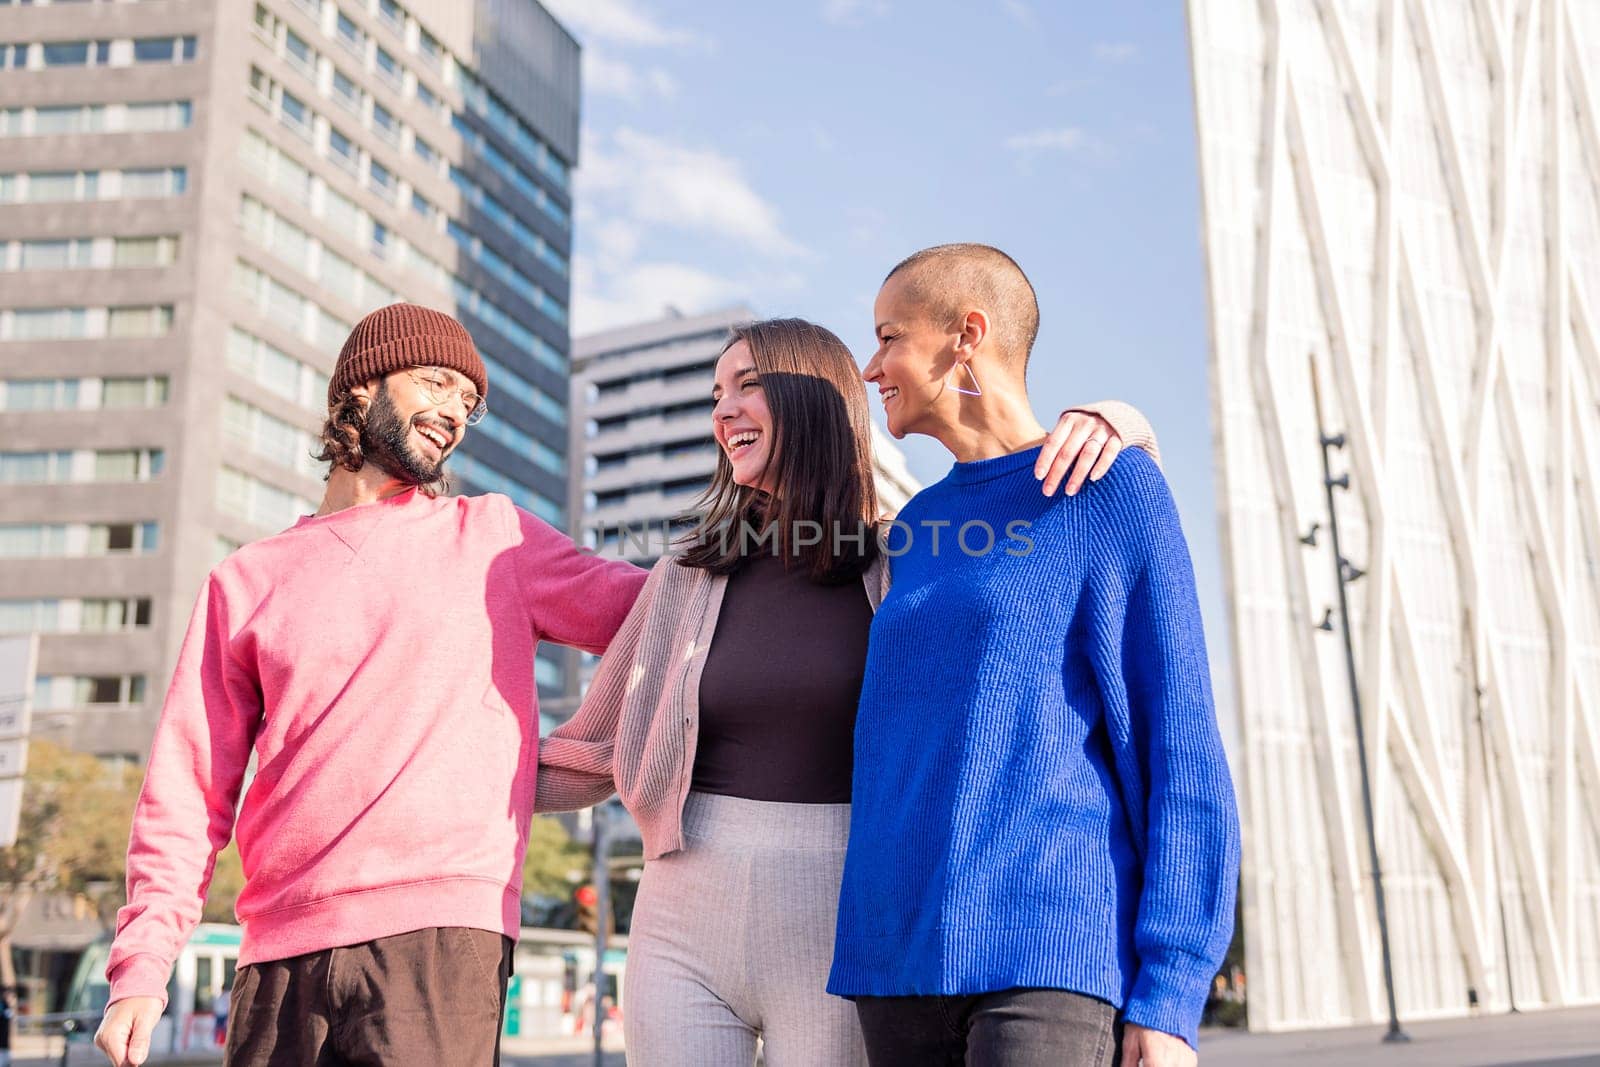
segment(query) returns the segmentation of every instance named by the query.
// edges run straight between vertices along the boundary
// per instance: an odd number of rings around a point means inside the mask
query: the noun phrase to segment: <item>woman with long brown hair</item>
[[[864,1064],[867,1058],[851,1004],[824,994],[850,814],[855,716],[873,614],[888,585],[888,565],[880,546],[867,398],[858,367],[846,346],[827,329],[795,318],[737,327],[717,363],[712,416],[720,457],[697,527],[653,568],[644,590],[609,648],[578,713],[540,744],[536,811],[584,808],[617,792],[641,828],[646,862],[631,926],[625,1030],[630,1063],[693,1067],[750,1067],[760,1039],[770,1066]],[[1087,459],[1102,473],[1122,443],[1149,443],[1148,425],[1131,408],[1109,404],[1121,430],[1098,414],[1068,413],[1055,440],[1075,457],[1084,438],[1097,438]]]

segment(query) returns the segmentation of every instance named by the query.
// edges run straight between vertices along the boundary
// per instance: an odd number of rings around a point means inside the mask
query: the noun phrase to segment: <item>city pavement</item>
[[[1201,1034],[1200,1062],[1207,1067],[1277,1067],[1288,1063],[1300,1067],[1500,1067],[1600,1067],[1600,1007],[1411,1023],[1404,1027],[1413,1040],[1404,1044],[1384,1044],[1385,1026],[1273,1034],[1250,1034],[1238,1031],[1211,1031]]]
[[[1206,1067],[1395,1067],[1600,1067],[1600,1007],[1414,1023],[1406,1027],[1414,1040],[1401,1046],[1382,1043],[1383,1027],[1252,1035],[1236,1031],[1208,1031],[1202,1034],[1200,1063]],[[587,1037],[508,1040],[503,1061],[509,1067],[589,1067],[593,1062]],[[30,1043],[18,1049],[17,1067],[54,1067],[61,1062],[59,1040],[46,1049]],[[73,1048],[68,1067],[87,1067],[98,1062],[93,1049],[82,1044]],[[220,1063],[214,1056],[151,1060],[171,1067]],[[624,1060],[619,1043],[609,1042],[604,1067],[622,1067]]]

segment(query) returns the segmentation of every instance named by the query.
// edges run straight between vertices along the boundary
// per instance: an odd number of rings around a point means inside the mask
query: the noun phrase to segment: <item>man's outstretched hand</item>
[[[152,1033],[162,1014],[164,1006],[162,999],[157,997],[136,996],[117,1001],[108,1007],[95,1036],[95,1045],[106,1054],[113,1067],[139,1067],[146,1062],[149,1055]]]

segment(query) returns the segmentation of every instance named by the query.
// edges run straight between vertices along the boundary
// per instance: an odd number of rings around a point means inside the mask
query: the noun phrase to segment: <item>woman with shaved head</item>
[[[887,545],[894,580],[874,619],[857,719],[852,818],[829,991],[855,1000],[872,1066],[978,1063],[1174,1067],[1193,1064],[1199,1015],[1231,935],[1240,843],[1233,791],[1216,724],[1191,563],[1170,492],[1153,455],[1135,452],[1077,496],[1042,496],[1035,480],[1047,436],[1028,403],[1025,375],[1040,316],[1033,289],[1017,264],[996,248],[967,244],[924,249],[891,270],[874,305],[878,347],[863,376],[877,387],[892,434],[928,434],[957,459],[949,475],[908,502]],[[921,531],[938,529],[957,542],[972,528],[1023,531],[1027,550],[977,554],[944,550]],[[1092,430],[1084,443],[1089,455],[1106,443]]]

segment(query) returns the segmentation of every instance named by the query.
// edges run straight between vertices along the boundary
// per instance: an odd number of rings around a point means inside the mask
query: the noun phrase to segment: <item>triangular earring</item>
[[[959,393],[971,396],[982,396],[981,386],[978,381],[974,372],[968,363],[960,362],[957,367],[964,368],[972,381],[973,389],[965,389],[953,384],[950,387]]]

